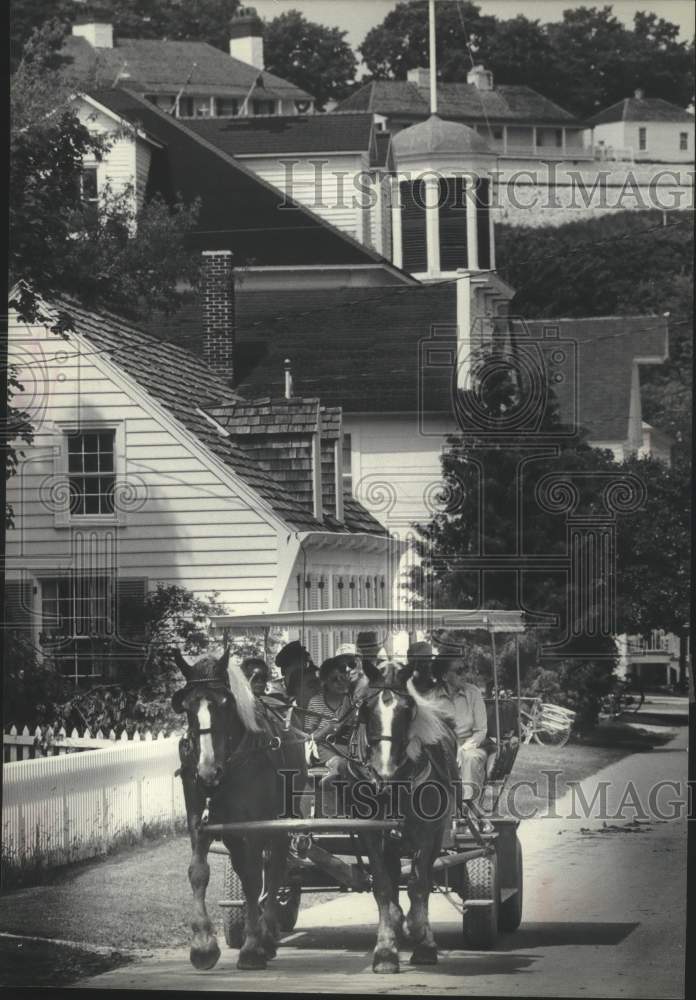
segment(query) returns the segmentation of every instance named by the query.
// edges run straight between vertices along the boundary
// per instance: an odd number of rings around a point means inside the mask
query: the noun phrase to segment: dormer
[[[492,212],[492,173],[497,159],[484,138],[468,126],[431,115],[429,119],[398,132],[392,140],[397,169],[398,193],[393,211],[394,263],[423,281],[455,274],[462,269],[474,272],[495,268]]]

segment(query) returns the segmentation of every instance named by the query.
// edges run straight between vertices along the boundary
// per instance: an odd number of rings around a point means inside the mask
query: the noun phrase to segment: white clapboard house
[[[341,409],[323,406],[317,397],[241,398],[213,368],[178,346],[155,339],[117,316],[70,301],[42,302],[42,319],[31,325],[18,321],[16,309],[10,308],[10,360],[23,387],[13,404],[29,413],[35,433],[32,445],[21,445],[22,459],[8,489],[15,524],[7,532],[7,623],[28,633],[37,648],[57,656],[62,671],[80,681],[117,675],[121,660],[138,655],[135,623],[146,594],[160,583],[180,585],[200,595],[215,593],[230,610],[290,610],[337,605],[383,606],[390,585],[389,542],[383,527],[354,499],[343,496]],[[206,257],[210,317],[215,315],[219,272],[225,270],[225,254]],[[66,339],[51,331],[57,310],[68,310],[75,328]],[[316,659],[331,654],[325,640],[308,636]],[[223,335],[210,319],[211,352]]]

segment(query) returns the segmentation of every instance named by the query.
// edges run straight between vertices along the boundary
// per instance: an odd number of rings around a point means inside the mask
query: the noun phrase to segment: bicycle
[[[522,735],[522,743],[529,744],[532,740],[543,746],[561,748],[566,745],[570,737],[575,713],[565,708],[548,703],[544,703],[540,697],[526,699],[532,702],[529,711],[521,707],[520,712]]]
[[[618,682],[614,689],[603,698],[600,708],[601,712],[610,716],[615,719],[624,714],[636,714],[645,702],[644,691],[632,689],[629,682]]]

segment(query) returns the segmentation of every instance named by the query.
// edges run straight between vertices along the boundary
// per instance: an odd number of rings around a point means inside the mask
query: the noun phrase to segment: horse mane
[[[412,760],[417,760],[421,754],[422,748],[436,744],[441,744],[444,740],[451,739],[452,731],[443,712],[432,703],[424,698],[416,689],[412,678],[408,678],[406,688],[416,707],[416,711],[409,728],[409,738],[406,751],[408,757]]]
[[[240,718],[246,730],[252,732],[259,732],[259,726],[257,721],[256,700],[251,689],[250,685],[239,664],[230,664],[227,669],[229,686],[235,701]]]

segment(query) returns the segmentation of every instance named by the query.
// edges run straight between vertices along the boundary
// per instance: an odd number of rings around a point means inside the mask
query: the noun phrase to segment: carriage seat
[[[515,699],[499,699],[500,734],[500,746],[496,740],[496,718],[495,699],[486,697],[485,701],[488,721],[488,734],[487,739],[483,746],[487,751],[486,774],[487,782],[502,781],[511,773],[519,748],[517,705]]]

